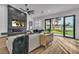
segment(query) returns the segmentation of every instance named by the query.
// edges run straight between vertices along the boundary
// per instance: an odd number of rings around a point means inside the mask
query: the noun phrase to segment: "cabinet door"
[[[39,39],[39,34],[32,34],[34,35],[29,35],[29,52],[30,52],[40,46]]]
[[[0,38],[0,54],[8,54],[9,53],[8,49],[6,45],[7,38]]]
[[[45,35],[40,35],[40,45],[42,46],[46,46],[46,39]]]

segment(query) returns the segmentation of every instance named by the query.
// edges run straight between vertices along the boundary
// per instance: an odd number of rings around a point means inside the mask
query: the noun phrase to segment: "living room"
[[[0,54],[44,54],[42,53],[47,54],[61,54],[66,53],[68,54],[79,53],[78,48],[77,49],[73,49],[77,47],[73,45],[78,45],[79,41],[78,42],[79,36],[79,25],[78,27],[79,23],[79,19],[78,21],[79,17],[78,18],[79,14],[79,4],[0,4],[0,34]],[[17,39],[21,40],[21,39],[23,40],[19,43],[18,43]],[[72,48],[70,48],[71,46],[66,45],[68,44],[72,45]],[[58,46],[59,47],[60,50],[59,51],[56,47]],[[51,46],[55,43],[54,48]],[[22,45],[22,41],[24,40],[25,44],[23,43]],[[62,45],[64,45],[64,48],[61,47],[63,47]],[[59,52],[55,52],[55,50],[57,51]],[[64,40],[67,39],[67,41]],[[66,43],[66,44],[63,43],[67,42]],[[23,49],[23,50],[21,49],[22,47]],[[60,43],[63,42],[62,44]],[[70,43],[72,42],[73,44]],[[59,46],[57,45],[61,45],[60,46]],[[17,42],[15,42],[16,40]],[[52,48],[54,49],[51,49]],[[70,49],[72,50],[69,50]]]

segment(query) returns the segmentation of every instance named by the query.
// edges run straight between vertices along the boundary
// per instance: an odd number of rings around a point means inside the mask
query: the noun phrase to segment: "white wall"
[[[60,13],[48,15],[48,16],[36,18],[34,19],[42,19],[44,21],[46,19],[58,17],[66,16],[71,15],[75,15],[76,16],[75,19],[76,17],[75,22],[76,20],[75,25],[75,31],[76,35],[75,35],[77,40],[78,38],[79,40],[79,9],[77,9],[75,10],[65,11]],[[46,25],[43,24],[42,26],[44,27]],[[43,23],[44,23],[44,22],[43,21]]]
[[[5,32],[7,32],[7,28],[8,30],[7,25],[8,16],[7,9],[7,5],[0,5],[0,33]],[[1,33],[0,35],[1,37]]]
[[[34,29],[39,29],[40,30],[44,29],[43,24],[44,26],[44,21],[40,19],[34,19]]]
[[[2,31],[3,32],[7,32],[8,30],[8,10],[7,5],[0,5],[0,38],[1,36]],[[25,5],[22,5],[18,4],[20,5],[16,4],[12,4],[14,5],[10,5],[18,9],[21,8],[25,9]],[[33,21],[33,20],[28,14],[26,20],[27,18],[27,30],[29,27],[28,24],[29,26],[29,21]]]
[[[33,17],[32,19],[27,13],[27,30],[29,30],[29,21],[30,21],[34,22]],[[34,23],[33,23],[32,27],[35,28],[33,27]]]

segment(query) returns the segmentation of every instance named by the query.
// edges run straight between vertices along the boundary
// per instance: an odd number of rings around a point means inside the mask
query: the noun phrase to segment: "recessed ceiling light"
[[[44,13],[44,11],[41,11],[41,13]]]
[[[46,11],[49,13],[52,11],[48,10]]]

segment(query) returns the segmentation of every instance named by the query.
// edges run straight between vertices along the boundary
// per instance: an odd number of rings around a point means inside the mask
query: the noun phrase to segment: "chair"
[[[28,41],[29,37],[27,36],[23,36],[15,38],[14,42],[13,43],[13,48],[12,53],[15,54],[27,54],[28,52]]]

